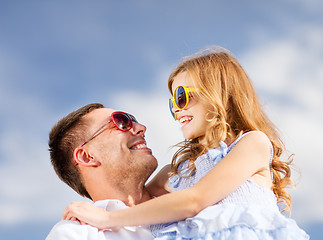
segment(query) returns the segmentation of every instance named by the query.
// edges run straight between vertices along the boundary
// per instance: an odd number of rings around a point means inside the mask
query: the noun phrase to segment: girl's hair
[[[198,138],[183,141],[177,145],[181,147],[172,158],[172,175],[178,174],[178,168],[181,163],[189,158],[189,167],[192,173],[195,169],[194,161],[199,156],[207,151],[208,149],[217,147],[220,141],[224,141],[230,144],[239,136],[246,132],[257,130],[264,132],[270,140],[273,147],[273,153],[272,166],[273,178],[272,189],[276,196],[278,203],[282,202],[286,206],[284,210],[290,210],[291,204],[291,198],[285,187],[292,184],[290,165],[293,160],[293,155],[285,162],[281,161],[280,158],[285,149],[284,145],[278,134],[278,130],[268,118],[262,109],[255,91],[249,78],[237,60],[226,50],[222,48],[219,50],[213,48],[203,50],[188,58],[178,65],[176,69],[172,72],[168,80],[168,88],[172,94],[172,84],[176,76],[181,73],[186,72],[193,81],[191,85],[202,90],[195,94],[198,99],[208,110],[206,118],[209,123],[204,137],[208,146],[201,145]]]

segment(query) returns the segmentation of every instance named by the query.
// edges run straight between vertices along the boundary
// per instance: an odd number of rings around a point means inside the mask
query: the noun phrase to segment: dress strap
[[[274,152],[272,144],[270,144],[270,163],[269,164],[271,176],[271,180],[273,181],[273,174],[272,165],[273,155],[273,153],[274,155],[273,150]]]
[[[234,146],[244,137],[252,131],[248,131],[250,132],[247,132],[238,137],[233,143],[232,142],[228,148],[228,152],[231,151]]]

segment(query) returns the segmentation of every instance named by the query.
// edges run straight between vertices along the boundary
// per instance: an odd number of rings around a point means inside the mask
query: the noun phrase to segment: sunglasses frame
[[[96,131],[84,142],[79,146],[81,147],[83,146],[94,138],[95,138],[97,133],[101,131],[104,127],[112,121],[115,126],[118,130],[123,131],[125,132],[130,130],[131,129],[133,125],[132,124],[133,121],[137,123],[139,123],[138,122],[134,116],[130,114],[120,111],[114,111],[110,116],[110,120],[109,120],[105,123]],[[129,121],[130,127],[126,129],[121,129],[118,125],[116,121],[114,115],[117,114],[121,114],[124,116],[126,116]]]
[[[175,120],[177,119],[176,113],[175,115],[172,110],[173,106],[175,106],[180,110],[185,109],[187,106],[189,102],[189,93],[194,92],[198,92],[200,91],[199,88],[197,88],[187,87],[183,85],[180,85],[176,87],[174,91],[173,96],[172,98],[169,98],[169,106],[171,113]],[[176,97],[176,91],[180,88],[178,87],[182,87],[184,90],[185,95],[186,99],[186,102],[183,108],[179,107],[174,97],[175,95]]]

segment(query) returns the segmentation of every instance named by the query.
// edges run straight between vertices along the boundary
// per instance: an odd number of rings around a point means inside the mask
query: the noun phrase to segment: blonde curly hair
[[[220,141],[224,141],[230,144],[239,136],[246,132],[256,130],[264,132],[270,140],[273,148],[273,156],[271,168],[273,173],[272,189],[276,196],[277,202],[286,204],[284,210],[290,210],[291,206],[291,197],[285,189],[288,185],[292,185],[291,172],[290,165],[293,160],[293,154],[285,161],[280,160],[282,154],[286,149],[278,133],[278,129],[274,125],[268,118],[262,109],[252,83],[246,73],[238,62],[228,50],[222,48],[220,49],[208,48],[197,53],[181,62],[171,74],[168,80],[168,87],[172,95],[172,85],[175,77],[181,73],[186,72],[191,79],[193,79],[192,86],[201,89],[196,95],[197,98],[208,110],[206,118],[209,123],[206,132],[205,136],[189,140],[186,140],[178,144],[180,148],[174,155],[172,161],[172,175],[178,174],[178,168],[181,163],[189,158],[189,167],[192,173],[195,169],[194,161],[199,156],[204,153],[209,149],[217,147]],[[199,143],[202,138],[207,143],[206,146]]]

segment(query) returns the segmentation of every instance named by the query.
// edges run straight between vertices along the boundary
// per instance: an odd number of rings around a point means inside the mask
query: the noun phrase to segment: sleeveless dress
[[[303,230],[299,228],[294,220],[286,217],[280,213],[274,193],[270,190],[260,186],[250,179],[249,179],[228,196],[214,205],[207,207],[195,216],[181,221],[162,224],[151,225],[150,229],[153,235],[158,239],[187,239],[200,240],[204,239],[209,240],[213,239],[220,240],[298,240],[309,239],[309,237]],[[179,168],[179,174],[170,178],[170,187],[173,187],[174,192],[186,189],[194,185],[203,177],[218,163],[222,160],[235,145],[246,133],[241,136],[228,147],[224,142],[220,142],[220,147],[210,150],[205,154],[197,158],[195,162],[196,170],[191,176],[187,177],[189,175],[188,166],[188,161],[182,162]]]

